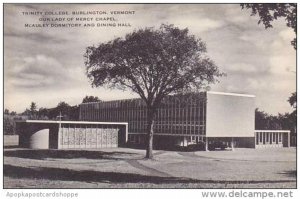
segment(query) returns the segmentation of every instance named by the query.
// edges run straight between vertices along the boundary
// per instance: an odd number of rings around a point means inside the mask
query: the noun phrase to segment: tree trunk
[[[151,159],[153,158],[153,129],[154,125],[155,111],[153,108],[148,108],[147,117],[147,140],[146,153],[146,157],[144,158]]]

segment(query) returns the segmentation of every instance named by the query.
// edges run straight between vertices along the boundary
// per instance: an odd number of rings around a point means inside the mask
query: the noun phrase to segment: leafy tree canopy
[[[95,102],[97,102],[102,101],[96,96],[85,96],[87,97],[83,98],[82,103]]]
[[[126,35],[125,38],[117,38],[107,43],[103,43],[96,47],[92,46],[88,47],[85,54],[87,75],[90,78],[92,85],[97,87],[105,85],[111,88],[115,88],[124,89],[129,88],[134,92],[138,93],[145,102],[149,105],[154,106],[161,101],[163,97],[169,94],[188,91],[203,89],[203,87],[209,83],[214,83],[217,77],[222,75],[212,60],[206,56],[206,44],[200,39],[196,39],[195,36],[188,34],[188,29],[182,30],[171,25],[166,25],[162,24],[159,29],[150,28],[140,29]]]
[[[252,3],[242,3],[241,5],[242,9],[250,9],[251,11],[251,16],[253,16],[257,14],[260,18],[258,22],[258,24],[263,23],[266,29],[269,28],[273,28],[272,24],[271,24],[273,20],[277,20],[279,18],[285,18],[286,24],[286,25],[294,30],[295,34],[297,33],[297,4],[295,3],[261,3],[263,4],[256,3],[250,4]],[[295,37],[291,43],[295,50],[297,46],[296,38]]]
[[[9,109],[5,109],[4,112],[4,114],[8,114],[6,115],[10,114],[10,113]]]
[[[215,64],[206,54],[206,45],[202,40],[188,34],[188,29],[180,29],[171,25],[162,24],[159,29],[149,28],[140,29],[128,34],[123,38],[118,38],[106,43],[102,43],[97,47],[92,46],[87,47],[85,57],[86,72],[88,77],[91,81],[92,86],[98,87],[102,86],[106,86],[110,88],[129,89],[138,94],[143,99],[147,106],[147,120],[148,141],[146,158],[152,158],[153,125],[157,109],[163,98],[170,94],[189,92],[203,89],[210,83],[216,82],[217,78],[223,75]]]
[[[289,97],[288,101],[292,107],[296,109],[297,105],[297,92],[292,93],[292,96]]]

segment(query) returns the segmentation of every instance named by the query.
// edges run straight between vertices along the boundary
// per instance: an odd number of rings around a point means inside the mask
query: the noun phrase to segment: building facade
[[[226,143],[226,146],[237,147],[259,148],[274,147],[290,147],[290,131],[280,130],[254,130],[255,114],[255,96],[242,94],[214,92],[203,92],[183,95],[169,96],[165,98],[158,108],[154,124],[154,149],[169,149],[179,146],[187,146],[193,144],[203,144],[207,150],[218,143]],[[144,148],[146,146],[147,124],[147,109],[145,103],[140,99],[129,99],[125,100],[120,100],[104,102],[84,103],[80,105],[80,121],[60,121],[38,120],[27,120],[17,122],[17,131],[19,135],[19,146],[24,148],[45,149],[87,149],[110,148],[132,146]]]
[[[19,146],[24,148],[39,149],[87,149],[110,148],[114,148],[126,145],[128,137],[127,130],[128,123],[102,122],[72,121],[60,121],[38,120],[27,120],[23,121],[17,121],[17,131],[19,135]]]
[[[177,145],[184,146],[202,141],[208,143],[215,140],[220,140],[230,142],[239,147],[255,147],[255,135],[254,131],[255,123],[255,96],[242,94],[215,92],[202,92],[200,93],[194,93],[183,95],[169,96],[164,99],[157,112],[154,125],[154,147],[159,148],[167,147]],[[118,122],[128,122],[128,142],[132,144],[145,145],[147,124],[147,111],[145,103],[140,99],[130,99],[126,100],[121,100],[101,102],[86,103],[80,104],[80,120],[87,121]]]

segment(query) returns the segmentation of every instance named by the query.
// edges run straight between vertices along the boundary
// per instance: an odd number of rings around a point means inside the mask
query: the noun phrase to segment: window
[[[192,136],[189,137],[188,135],[186,138],[187,142],[191,142],[191,138]]]
[[[282,133],[279,133],[279,142],[282,142]]]
[[[140,135],[136,135],[137,139],[137,143],[140,144],[141,143],[141,139]]]
[[[262,142],[262,134],[264,133],[260,132],[260,142]]]
[[[131,143],[135,143],[136,137],[135,135],[128,135],[129,140]]]
[[[192,142],[196,142],[196,136],[191,136],[191,140]]]

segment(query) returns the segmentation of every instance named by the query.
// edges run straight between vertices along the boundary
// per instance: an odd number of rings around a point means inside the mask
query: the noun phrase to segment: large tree
[[[27,107],[26,109],[23,113],[23,114],[28,116],[30,120],[31,119],[37,119],[37,106],[35,102],[31,102],[29,109]]]
[[[214,83],[217,77],[223,75],[213,61],[206,56],[206,46],[204,42],[192,35],[188,34],[188,29],[180,29],[171,25],[166,25],[162,24],[159,29],[151,28],[147,28],[136,30],[126,35],[125,38],[117,38],[106,43],[102,43],[97,47],[92,46],[87,47],[85,57],[86,74],[91,81],[92,86],[98,87],[105,86],[109,88],[128,89],[138,94],[146,104],[147,108],[147,133],[148,143],[146,149],[146,158],[152,158],[153,134],[153,127],[157,109],[164,97],[170,94],[180,93],[201,90],[210,83]]]
[[[60,101],[56,107],[49,110],[49,118],[54,119],[58,119],[58,118],[60,115],[64,118],[59,118],[63,120],[68,120],[70,114],[69,114],[71,107],[69,104],[63,101],[61,103]]]
[[[266,29],[269,28],[273,28],[272,24],[271,24],[273,20],[277,20],[279,18],[284,18],[286,22],[286,25],[294,30],[295,34],[297,34],[297,4],[295,3],[252,3],[254,4],[248,3],[242,3],[241,5],[242,9],[250,9],[251,11],[251,16],[253,16],[257,14],[260,18],[258,22],[258,24],[263,23]],[[297,46],[297,41],[295,37],[291,43],[295,50]]]
[[[41,107],[40,109],[39,107],[38,114],[38,119],[45,119],[45,120],[49,119],[48,115],[49,117],[49,109]]]

